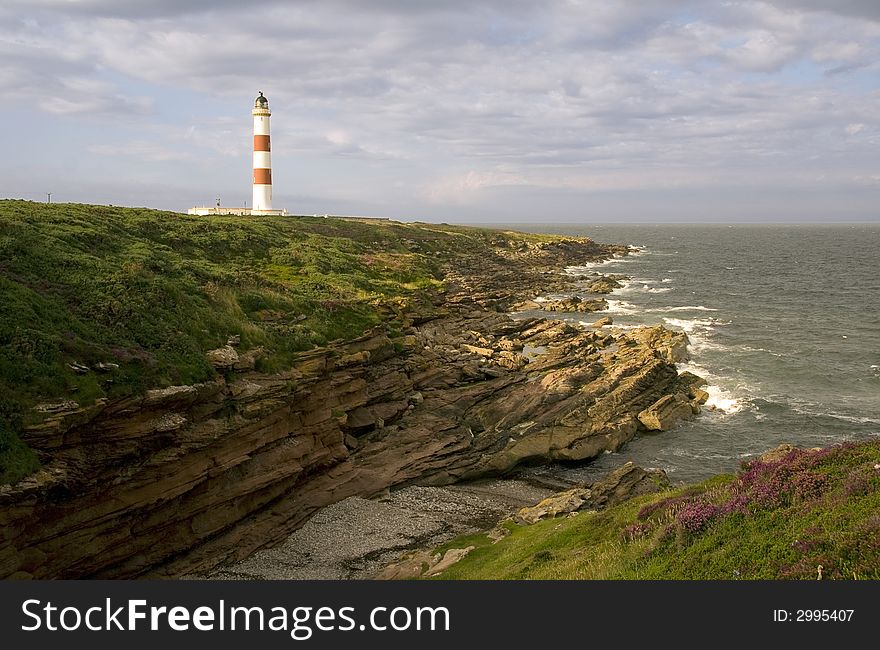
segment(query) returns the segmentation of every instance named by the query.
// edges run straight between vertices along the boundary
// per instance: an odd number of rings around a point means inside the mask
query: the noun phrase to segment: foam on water
[[[705,379],[709,384],[701,388],[710,394],[703,408],[716,415],[732,415],[742,411],[751,405],[747,395],[738,395],[717,383],[712,383],[722,380],[707,369],[694,363],[688,363],[679,365],[679,371],[688,371]]]
[[[651,287],[650,284],[656,281],[633,279],[629,280],[620,280],[622,287],[612,290],[612,295],[626,295],[634,293],[661,294],[668,293],[675,289],[672,287]]]
[[[635,250],[628,255],[621,255],[615,254],[610,258],[604,260],[592,262],[586,262],[582,264],[568,266],[563,269],[566,274],[578,276],[587,275],[591,275],[594,269],[608,266],[613,264],[637,261],[633,258],[643,256],[644,250]]]
[[[750,352],[761,352],[779,358],[786,356],[785,354],[776,352],[765,348],[757,348],[749,346],[743,346],[739,349]]]
[[[587,262],[581,265],[573,265],[564,268],[564,273],[575,276],[592,275],[594,269],[607,265],[615,261],[617,261],[614,258],[609,259],[597,262]]]
[[[714,330],[714,325],[723,325],[728,323],[712,318],[704,318],[684,319],[665,317],[662,320],[671,326],[679,328],[689,335],[700,330],[709,331]]]
[[[627,315],[631,315],[639,313],[639,310],[637,306],[626,301],[621,300],[607,299],[608,307],[605,313],[612,314]]]

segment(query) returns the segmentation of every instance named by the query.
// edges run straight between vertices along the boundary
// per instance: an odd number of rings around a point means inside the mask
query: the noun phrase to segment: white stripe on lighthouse
[[[254,205],[253,210],[259,211],[272,209],[272,185],[253,185],[253,193]]]
[[[254,115],[254,135],[269,135],[269,115]]]
[[[261,151],[253,151],[253,168],[256,169],[260,168],[271,169],[271,155],[269,152]]]

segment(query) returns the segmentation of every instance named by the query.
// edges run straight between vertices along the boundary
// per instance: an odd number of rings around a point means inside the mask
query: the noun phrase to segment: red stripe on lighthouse
[[[256,184],[270,185],[272,183],[271,178],[271,169],[253,169],[253,183]]]
[[[253,138],[254,138],[253,149],[254,151],[269,152],[270,150],[270,135],[254,135]]]

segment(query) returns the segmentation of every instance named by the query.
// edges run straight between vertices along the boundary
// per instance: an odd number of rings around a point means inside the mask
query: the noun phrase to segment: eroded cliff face
[[[526,294],[563,287],[571,279],[542,271],[622,251],[589,243],[511,252],[495,261],[461,260],[449,270],[450,290],[433,308],[403,315],[408,327],[394,339],[379,329],[356,340],[304,353],[289,371],[271,376],[253,371],[253,356],[229,350],[214,357],[226,376],[211,383],[149,391],[146,395],[84,409],[62,403],[46,421],[24,432],[27,443],[50,460],[39,473],[0,493],[0,576],[28,578],[85,577],[169,577],[204,571],[281,541],[320,507],[353,495],[372,495],[391,486],[412,483],[437,485],[504,472],[524,461],[589,459],[623,444],[641,430],[660,429],[699,410],[700,379],[674,368],[686,353],[686,335],[657,328],[614,334],[539,318],[513,319],[501,312]]]

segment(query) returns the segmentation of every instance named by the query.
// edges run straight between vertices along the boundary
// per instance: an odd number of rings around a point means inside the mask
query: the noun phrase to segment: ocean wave
[[[609,314],[630,315],[638,313],[639,311],[638,307],[635,305],[626,301],[621,300],[607,299],[608,307],[605,312]]]
[[[817,418],[829,418],[855,424],[880,424],[880,418],[844,413],[828,408],[822,403],[786,394],[775,393],[761,396],[768,403],[782,409],[788,409],[802,415]],[[840,436],[839,432],[832,435]]]
[[[612,290],[610,294],[616,295],[620,295],[629,294],[638,291],[639,289],[636,282],[632,280],[619,280],[621,286]]]
[[[673,282],[673,279],[671,278],[664,278],[660,281],[663,283],[668,283]]]
[[[726,388],[712,382],[719,378],[704,367],[691,363],[687,364],[680,364],[680,370],[687,371],[704,378],[709,383],[702,388],[710,395],[704,405],[705,409],[717,415],[732,415],[753,407],[748,397],[744,395],[739,395]],[[741,385],[736,388],[745,392],[748,387]]]
[[[594,262],[587,262],[581,265],[572,265],[564,268],[564,272],[569,275],[577,276],[592,275],[592,270],[607,265],[618,260],[611,258],[606,260]]]
[[[794,404],[790,404],[792,410],[798,413],[812,417],[825,417],[856,424],[880,424],[880,419],[863,416],[856,416],[844,414],[832,411],[815,410],[811,408],[807,407],[798,406]],[[819,406],[814,404],[813,406]]]
[[[572,265],[568,266],[563,269],[564,273],[576,276],[591,275],[594,269],[607,266],[618,263],[627,263],[637,261],[631,258],[639,257],[644,254],[644,251],[639,250],[628,255],[614,255],[610,258],[604,260],[592,262],[585,262],[579,265]]]
[[[775,352],[771,350],[763,348],[756,348],[749,346],[743,346],[739,349],[750,352],[760,352],[765,353],[778,358],[788,356],[782,353]]]
[[[665,323],[671,326],[679,328],[687,334],[689,342],[688,347],[692,354],[696,354],[708,350],[720,351],[729,349],[727,347],[712,340],[711,339],[711,334],[714,330],[716,325],[725,325],[730,323],[711,318],[705,319],[687,319],[667,318],[663,318]]]
[[[614,295],[626,295],[634,293],[638,293],[661,294],[673,291],[673,287],[654,288],[644,281],[638,280],[620,280],[621,287],[613,290],[611,293]]]
[[[656,313],[667,313],[683,311],[700,311],[715,312],[720,310],[700,305],[694,306],[689,305],[687,306],[677,306],[657,308],[648,309],[647,312]]]
[[[655,284],[659,282],[659,281],[655,279],[639,277],[635,276],[630,276],[629,281],[641,284]]]
[[[690,334],[699,329],[706,331],[713,331],[715,326],[723,326],[731,323],[715,318],[701,318],[685,319],[679,318],[663,317],[663,321],[668,324],[680,328],[687,333]]]

